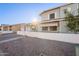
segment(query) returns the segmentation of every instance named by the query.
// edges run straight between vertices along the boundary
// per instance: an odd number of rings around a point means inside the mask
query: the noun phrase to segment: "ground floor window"
[[[50,26],[50,31],[57,31],[57,26]]]
[[[45,31],[57,31],[57,26],[50,26],[46,27],[42,27],[42,30]]]
[[[43,32],[44,31],[48,31],[48,27],[42,27]]]

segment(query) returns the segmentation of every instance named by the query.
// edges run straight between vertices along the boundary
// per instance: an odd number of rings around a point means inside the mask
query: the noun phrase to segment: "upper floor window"
[[[49,15],[49,19],[54,19],[55,17],[55,13],[53,13]]]
[[[64,9],[64,15],[67,11],[67,9]]]

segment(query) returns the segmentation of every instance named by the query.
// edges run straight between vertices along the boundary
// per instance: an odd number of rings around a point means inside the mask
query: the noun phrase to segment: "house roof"
[[[40,13],[40,15],[46,12],[57,9],[61,7],[63,7],[74,3],[70,3],[60,6],[53,8],[46,10]]]

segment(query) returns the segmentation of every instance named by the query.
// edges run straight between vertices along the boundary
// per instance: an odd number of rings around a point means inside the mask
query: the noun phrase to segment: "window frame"
[[[55,19],[55,13],[51,13],[49,14],[48,15],[48,19],[50,20]],[[50,15],[53,14],[54,14],[54,18],[50,18]]]

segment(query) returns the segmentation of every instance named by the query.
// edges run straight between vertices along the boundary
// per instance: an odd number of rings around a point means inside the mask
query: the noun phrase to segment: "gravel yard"
[[[23,38],[21,38],[17,40],[7,42],[0,44],[0,50],[1,52],[0,53],[4,53],[4,55],[9,56],[75,56],[75,49],[74,44],[73,44],[62,42],[52,40],[48,40],[37,38],[25,36],[22,36]],[[14,33],[12,34],[6,34],[1,36],[0,34],[0,41],[5,40],[12,39],[10,38],[17,37],[22,37],[19,35],[18,35]]]

